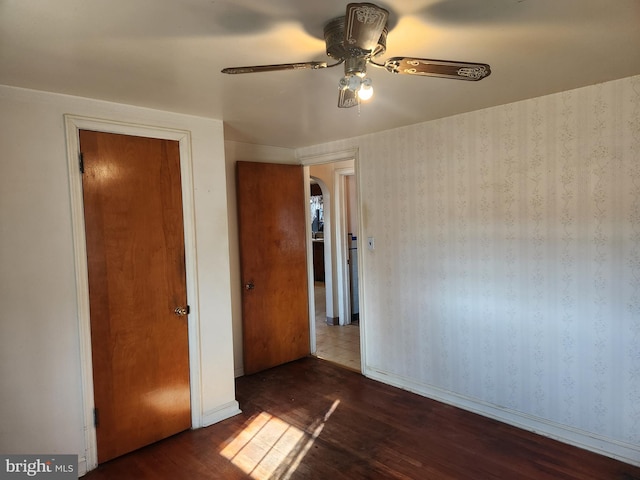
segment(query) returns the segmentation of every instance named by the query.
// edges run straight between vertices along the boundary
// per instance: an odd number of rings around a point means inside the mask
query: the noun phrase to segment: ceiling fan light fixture
[[[373,93],[372,80],[367,77],[362,78],[358,75],[346,75],[339,80],[339,87],[342,91],[346,90],[350,91],[349,97],[355,99],[366,101],[372,97]]]
[[[372,82],[370,78],[365,78],[361,80],[361,84],[357,92],[359,99],[365,101],[369,100],[373,96],[373,91]]]
[[[341,90],[347,89],[356,92],[361,88],[362,80],[359,76],[353,75],[346,75],[339,80],[339,86]]]

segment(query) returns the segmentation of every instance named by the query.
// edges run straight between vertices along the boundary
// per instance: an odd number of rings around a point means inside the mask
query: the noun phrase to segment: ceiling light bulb
[[[368,100],[372,97],[373,93],[372,82],[370,78],[366,78],[362,80],[359,90],[358,88],[358,98],[364,101]]]

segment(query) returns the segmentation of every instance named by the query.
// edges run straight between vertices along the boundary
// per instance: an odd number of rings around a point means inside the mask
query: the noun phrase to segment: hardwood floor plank
[[[107,463],[85,476],[88,480],[111,479],[246,479],[409,479],[452,480],[504,479],[513,480],[640,480],[640,468],[580,449],[447,405],[368,379],[355,372],[316,358],[310,357],[236,380],[237,396],[243,413],[207,428],[183,433]]]

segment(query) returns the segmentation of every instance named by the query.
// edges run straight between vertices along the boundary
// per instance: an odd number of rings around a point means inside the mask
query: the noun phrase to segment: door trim
[[[337,279],[339,314],[339,325],[347,325],[351,324],[351,313],[350,280],[348,260],[350,243],[345,236],[348,231],[347,223],[346,188],[346,176],[355,175],[355,164],[353,168],[341,168],[334,170],[334,193],[336,217],[335,221],[336,227],[336,264],[337,270],[336,275]]]
[[[185,257],[187,296],[190,307],[190,313],[188,317],[188,329],[192,428],[203,427],[203,418],[201,397],[200,330],[198,286],[196,260],[195,223],[195,213],[193,193],[193,169],[190,131],[128,123],[89,117],[65,114],[64,118],[67,147],[67,155],[72,221],[73,247],[77,300],[84,433],[85,457],[79,459],[79,474],[97,468],[97,444],[93,413],[94,405],[93,376],[91,346],[88,272],[82,186],[82,176],[79,169],[79,129],[179,141],[179,145],[185,245]]]
[[[315,281],[314,277],[313,256],[313,250],[311,228],[311,217],[309,205],[311,196],[309,166],[303,166],[304,187],[305,205],[305,221],[306,227],[305,232],[307,248],[307,262],[308,302],[308,306],[310,341],[310,354],[315,355],[317,350],[316,339],[315,310],[315,296],[314,287]]]

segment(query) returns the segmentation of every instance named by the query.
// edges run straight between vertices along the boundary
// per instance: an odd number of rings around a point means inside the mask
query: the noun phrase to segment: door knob
[[[180,306],[175,308],[174,313],[178,316],[185,316],[189,314],[190,310],[190,309],[188,305],[185,307],[180,307]]]
[[[253,290],[255,287],[254,283],[251,281],[246,284],[245,285],[245,289],[248,290]]]

